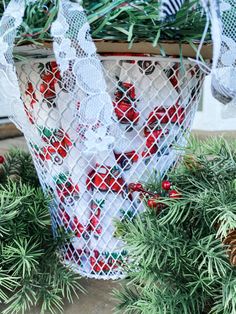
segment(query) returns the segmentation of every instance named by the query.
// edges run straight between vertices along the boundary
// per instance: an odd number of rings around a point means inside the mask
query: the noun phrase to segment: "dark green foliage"
[[[181,199],[173,199],[167,198],[160,200],[167,205],[161,212],[150,208],[146,212],[135,218],[133,222],[118,223],[118,233],[125,242],[131,257],[127,268],[130,278],[127,284],[121,292],[115,292],[120,302],[118,309],[119,313],[165,314],[206,314],[210,313],[219,314],[231,314],[236,313],[236,265],[230,261],[236,241],[236,237],[232,239],[233,246],[228,248],[223,244],[229,233],[236,229],[236,142],[229,143],[220,138],[203,143],[198,143],[194,141],[189,146],[181,164],[168,175],[174,187],[181,195]],[[159,192],[160,184],[151,184],[153,193]]]
[[[155,45],[162,39],[168,40],[186,41],[190,42],[201,39],[202,34],[205,26],[206,20],[204,15],[199,7],[199,0],[191,0],[187,1],[175,18],[167,22],[161,22],[158,20],[159,10],[159,1],[155,0],[104,0],[100,1],[88,0],[83,0],[84,4],[92,30],[93,39],[102,39],[133,42],[138,41],[147,41],[151,42]],[[18,44],[25,42],[37,42],[50,40],[50,26],[57,14],[59,0],[55,0],[55,5],[49,0],[40,0],[35,4],[29,4],[26,11],[23,23],[18,36]],[[4,7],[10,0],[0,0],[0,18]]]
[[[191,9],[199,2],[195,0],[187,1],[175,18],[167,22],[161,22],[158,20],[159,10],[159,5],[160,1],[152,0],[145,1],[141,0],[131,1],[125,1],[119,0],[113,1],[109,0],[97,1],[85,0],[84,3],[88,13],[88,18],[92,27],[93,37],[100,39],[121,40],[130,42],[139,41],[147,41],[152,42],[156,45],[158,41],[162,39],[169,40],[187,41],[201,38],[205,23],[205,18],[201,13],[200,8]]]
[[[7,178],[13,179],[11,180],[13,181],[20,181],[29,185],[33,187],[39,187],[39,182],[30,154],[22,150],[17,149],[13,148],[15,149],[11,149],[9,153],[8,153],[4,156],[5,162],[1,165],[0,166],[0,183],[6,182]]]
[[[1,177],[2,185],[0,185],[0,302],[5,303],[4,308],[1,313],[6,314],[24,313],[36,305],[41,306],[41,313],[63,313],[63,297],[72,302],[72,296],[76,296],[79,291],[83,290],[78,281],[79,277],[68,268],[64,267],[61,263],[57,251],[58,247],[66,241],[66,236],[62,235],[55,240],[52,235],[50,217],[48,209],[49,201],[45,197],[36,179],[36,175],[33,169],[33,165],[28,153],[17,151],[12,151],[6,157],[6,162],[4,165],[4,175]],[[13,182],[8,175],[13,167],[20,179]],[[27,164],[24,165],[24,159]]]

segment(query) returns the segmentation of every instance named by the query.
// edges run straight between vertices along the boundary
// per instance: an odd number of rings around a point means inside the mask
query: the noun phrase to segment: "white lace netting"
[[[81,135],[85,134],[89,129],[96,133],[99,132],[99,128],[108,127],[112,124],[113,105],[111,99],[106,90],[106,85],[100,61],[97,56],[96,52],[96,48],[90,34],[90,27],[83,9],[81,5],[65,0],[60,2],[57,20],[52,24],[51,33],[54,38],[54,44],[53,44],[55,56],[60,69],[63,74],[65,88],[69,93],[71,97],[71,101],[75,101],[75,113],[78,118],[78,122],[81,126]]]
[[[17,28],[21,25],[25,7],[21,0],[14,0],[9,3],[0,22],[0,81],[0,86],[1,104],[6,107],[11,107],[13,112],[21,103],[19,86],[17,78],[14,67],[13,53],[14,43],[17,32]]]
[[[96,53],[96,47],[92,40],[90,33],[90,28],[83,7],[78,3],[74,3],[68,0],[61,0],[59,3],[59,10],[57,20],[52,24],[51,33],[54,39],[54,53],[62,75],[64,88],[70,95],[70,102],[74,102],[75,114],[78,119],[78,123],[81,127],[81,149],[87,149],[83,142],[86,138],[84,136],[89,129],[95,133],[99,132],[99,128],[105,129],[108,136],[110,126],[114,120],[113,113],[113,105],[111,99],[106,90],[106,86],[101,65]],[[21,129],[25,126],[16,120],[15,110],[20,107],[18,103],[21,103],[19,86],[14,66],[13,53],[14,43],[18,27],[21,25],[26,5],[30,2],[36,2],[36,0],[12,0],[7,7],[1,20],[0,29],[0,45],[1,49],[0,56],[0,83],[1,101],[4,106],[12,106],[12,117]]]
[[[214,97],[224,104],[228,104],[229,109],[232,105],[236,105],[236,87],[235,83],[236,77],[236,0],[222,0],[218,2],[214,1],[210,2],[211,6],[212,28],[212,35],[214,46],[214,58],[212,72],[212,91]],[[219,29],[221,33],[219,35]]]
[[[236,0],[200,0],[202,6],[206,14],[207,21],[200,45],[198,51],[196,61],[204,71],[208,74],[211,72],[212,76],[212,95],[223,104],[228,104],[227,110],[224,115],[224,117],[232,117],[231,114],[235,116],[236,110],[236,84],[235,86],[236,72],[235,70],[236,66]],[[200,52],[210,25],[211,21],[212,38],[214,46],[212,70],[200,61]],[[169,16],[179,10],[181,5],[184,1],[181,0],[171,1],[166,0],[161,2],[161,6],[160,9],[166,13],[164,17]],[[166,4],[168,9],[166,11]]]
[[[80,4],[65,0],[61,0],[57,20],[53,23],[51,31],[54,38],[54,50],[56,58],[37,58],[16,63],[17,77],[12,59],[13,44],[17,28],[21,23],[25,4],[25,0],[12,0],[1,22],[3,26],[0,40],[4,49],[0,56],[1,68],[4,75],[0,77],[3,87],[0,91],[8,102],[7,95],[14,90],[16,94],[11,99],[15,109],[14,118],[19,122],[26,139],[36,167],[43,190],[51,196],[50,209],[54,234],[61,228],[75,235],[69,244],[62,248],[61,253],[62,258],[81,274],[91,278],[115,279],[123,276],[122,265],[128,254],[123,249],[123,244],[115,233],[114,220],[132,219],[137,213],[145,209],[144,194],[129,188],[133,183],[146,182],[154,177],[159,178],[175,165],[180,153],[175,147],[185,145],[199,101],[204,76],[197,65],[188,60],[170,57],[165,59],[158,56],[118,56],[100,57],[103,63],[103,68],[96,54],[96,50],[89,33],[89,27],[83,10]],[[11,36],[6,34],[9,26]],[[21,102],[17,76],[20,84]],[[106,90],[108,86],[109,95]]]

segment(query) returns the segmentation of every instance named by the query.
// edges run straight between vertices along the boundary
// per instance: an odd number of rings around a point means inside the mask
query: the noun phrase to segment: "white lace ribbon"
[[[213,61],[211,75],[212,73],[212,90],[213,96],[223,104],[230,104],[230,108],[233,108],[234,104],[236,104],[236,89],[235,85],[236,69],[236,59],[235,55],[236,51],[236,4],[234,0],[201,0],[205,8],[209,7],[209,11],[205,10],[210,17],[212,26],[212,36],[214,52],[213,53]]]
[[[12,117],[15,116],[14,113],[18,108],[22,107],[22,104],[17,76],[15,70],[13,56],[13,51],[15,39],[17,32],[18,27],[21,25],[25,9],[25,0],[12,0],[7,7],[1,19],[0,24],[0,85],[0,93],[1,105],[5,107],[11,107]],[[23,130],[23,125],[21,126],[16,118],[14,121]]]
[[[54,39],[54,51],[56,59],[66,84],[66,89],[70,94],[73,100],[81,105],[75,107],[78,122],[86,138],[87,131],[90,129],[96,133],[100,133],[100,127],[104,131],[105,126],[107,129],[107,133],[109,133],[109,127],[113,122],[112,117],[114,109],[111,98],[106,90],[106,83],[103,74],[101,63],[96,53],[96,48],[90,34],[90,27],[85,13],[81,5],[67,0],[62,0],[59,4],[59,10],[57,19],[52,25],[51,30],[51,34]]]
[[[99,128],[106,128],[108,135],[110,127],[113,123],[113,105],[110,97],[106,90],[106,85],[101,64],[96,52],[96,47],[92,40],[90,33],[90,27],[87,21],[87,18],[82,6],[78,3],[75,3],[68,0],[61,0],[59,3],[59,11],[56,21],[52,24],[51,33],[54,39],[53,45],[56,59],[60,69],[65,87],[75,103],[75,114],[78,119],[78,124],[84,128],[84,135],[89,128],[94,132],[100,132]],[[30,2],[36,2],[36,0],[11,0],[4,13],[0,23],[0,93],[2,105],[15,107],[22,106],[19,87],[13,59],[13,49],[18,27],[21,25],[26,5]],[[24,126],[20,125],[21,129]]]

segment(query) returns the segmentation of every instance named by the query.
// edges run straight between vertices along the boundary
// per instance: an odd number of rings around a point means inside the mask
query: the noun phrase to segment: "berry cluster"
[[[129,184],[129,188],[128,186],[130,192],[138,192],[142,194],[147,200],[147,206],[150,208],[154,208],[160,210],[164,208],[165,208],[165,204],[162,203],[161,199],[165,197],[168,197],[172,199],[177,199],[181,198],[181,194],[176,190],[172,189],[172,185],[170,181],[165,180],[161,182],[161,188],[159,193],[154,193],[149,191],[145,189],[141,183],[133,183]]]

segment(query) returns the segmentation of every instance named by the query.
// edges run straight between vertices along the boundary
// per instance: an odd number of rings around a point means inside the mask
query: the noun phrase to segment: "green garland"
[[[147,203],[155,204],[132,222],[119,223],[117,232],[126,244],[130,257],[130,262],[127,268],[130,278],[123,290],[115,292],[120,302],[118,307],[119,313],[154,314],[231,314],[236,313],[236,191],[236,142],[229,143],[222,139],[215,139],[204,143],[194,142],[188,147],[186,156],[177,169],[171,172],[169,178],[172,183],[172,188],[179,192],[174,194],[175,198],[163,197]],[[160,185],[157,181],[147,185],[147,189],[160,195]]]
[[[0,296],[0,312],[3,314],[13,314],[30,312],[36,305],[40,307],[40,313],[64,313],[63,308],[65,298],[72,303],[72,295],[77,296],[78,292],[83,290],[78,281],[79,277],[68,268],[64,267],[60,261],[56,249],[68,240],[68,236],[62,234],[56,239],[52,236],[50,216],[48,209],[49,202],[45,197],[39,185],[32,161],[27,153],[18,151],[13,151],[6,155],[4,164],[0,166],[0,177],[1,181],[0,190]]]
[[[104,0],[98,1],[84,0],[84,5],[92,31],[92,35],[94,39],[112,40],[116,41],[135,42],[145,41],[152,42],[155,46],[161,40],[174,40],[180,42],[191,42],[196,40],[200,40],[206,23],[206,19],[199,5],[199,0],[191,0],[187,1],[174,19],[166,22],[162,22],[158,19],[159,11],[159,2],[156,0],[135,0],[131,1],[119,0]],[[50,35],[50,27],[58,12],[58,0],[55,0],[55,6],[48,0],[40,0],[35,4],[29,4],[26,11],[23,24],[19,31],[17,42],[21,44],[29,42],[33,43],[37,43],[51,40]],[[0,0],[0,18],[5,7],[9,0]]]

